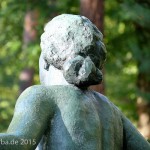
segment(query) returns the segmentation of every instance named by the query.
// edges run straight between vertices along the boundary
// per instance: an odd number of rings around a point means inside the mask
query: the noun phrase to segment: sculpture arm
[[[132,124],[126,117],[122,115],[123,129],[123,149],[126,150],[150,150],[150,145],[144,138],[137,130]]]
[[[52,117],[53,112],[52,108],[53,108],[52,104],[49,103],[50,99],[48,100],[47,101],[48,97],[46,91],[42,86],[34,86],[29,88],[23,92],[17,101],[13,118],[7,131],[7,133],[4,133],[0,134],[0,149],[3,150],[12,150],[10,149],[17,150],[21,150],[19,149],[26,150],[35,149],[41,138],[47,128],[48,120],[49,122],[51,115]]]

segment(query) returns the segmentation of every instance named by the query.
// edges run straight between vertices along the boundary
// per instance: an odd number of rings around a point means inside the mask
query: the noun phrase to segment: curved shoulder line
[[[52,94],[46,94],[50,92],[51,93],[51,92],[50,88],[48,91],[48,88],[46,86],[40,85],[34,85],[32,86],[31,86],[26,89],[24,89],[26,90],[22,92],[17,101],[16,106],[20,104],[21,103],[34,103],[36,101],[41,100],[41,102],[43,102],[47,100],[49,96],[49,99],[50,99],[49,95],[50,97]]]
[[[104,95],[95,91],[92,91],[94,94],[95,95],[101,99],[103,101],[107,103],[111,103],[111,101]]]
[[[120,113],[122,114],[119,108],[114,104],[104,95],[95,91],[93,91],[96,96],[100,98],[100,100],[101,100],[106,103],[108,104]]]

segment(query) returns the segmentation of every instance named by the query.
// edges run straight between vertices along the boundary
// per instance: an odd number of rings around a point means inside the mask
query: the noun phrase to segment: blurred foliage
[[[1,31],[0,40],[0,97],[0,132],[5,131],[7,128],[11,120],[14,109],[15,104],[18,96],[19,84],[19,75],[22,70],[26,67],[30,67],[34,68],[35,72],[34,79],[34,84],[39,84],[38,69],[38,61],[40,53],[40,36],[43,32],[44,24],[53,17],[62,13],[70,13],[79,14],[79,1],[61,0],[40,0],[42,1],[34,0],[29,0],[25,1],[19,0],[17,2],[14,0],[1,0],[0,3],[0,33]],[[38,19],[38,24],[36,28],[38,34],[36,41],[30,43],[24,51],[23,46],[24,19],[26,12],[31,10],[37,10],[39,16]]]
[[[43,31],[44,24],[53,17],[62,13],[68,13],[79,14],[79,0],[75,1],[67,0],[31,0],[24,1],[18,0],[17,2],[14,0],[0,0],[0,33],[1,31],[0,40],[0,110],[0,132],[5,131],[9,125],[13,112],[15,103],[18,96],[19,76],[21,70],[26,67],[33,67],[35,71],[34,81],[35,85],[39,83],[38,78],[38,60],[40,52],[39,42],[40,44],[40,36]],[[106,66],[106,72],[105,76],[106,84],[106,93],[109,99],[113,101],[135,124],[137,120],[136,107],[137,90],[136,85],[137,76],[140,71],[148,72],[149,78],[150,56],[150,51],[149,53],[150,46],[148,40],[150,34],[149,30],[150,18],[149,2],[145,0],[140,5],[140,0],[113,0],[115,1],[105,0],[105,12],[104,39],[108,52],[108,56]],[[39,10],[39,15],[38,24],[36,28],[38,33],[37,39],[33,44],[32,42],[25,51],[22,47],[23,41],[24,19],[25,15],[28,10],[33,10],[35,9]],[[137,29],[137,25],[140,26],[140,30]],[[143,38],[144,42],[138,38]]]
[[[150,102],[150,97],[148,97],[150,93],[150,84],[146,87],[147,91],[141,89],[144,89],[146,85],[150,80],[150,41],[149,43],[150,35],[150,4],[148,0],[115,0],[117,1],[106,0],[105,3],[105,30],[104,28],[105,34],[105,41],[108,52],[108,57],[106,65],[106,88],[108,97],[133,121],[136,125],[138,117],[136,111],[136,105],[137,97],[140,96],[144,99]],[[143,77],[145,82],[142,86],[136,86],[139,81],[138,75],[143,73]]]

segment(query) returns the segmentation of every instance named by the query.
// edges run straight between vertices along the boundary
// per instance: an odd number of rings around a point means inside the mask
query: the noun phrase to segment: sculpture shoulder
[[[37,106],[41,106],[41,107],[46,105],[49,106],[53,107],[54,103],[53,100],[53,96],[52,96],[53,91],[51,87],[49,87],[41,85],[35,85],[33,86],[32,86],[28,88],[23,92],[22,93],[19,97],[16,104],[15,108],[22,106],[33,107],[39,105]]]
[[[95,91],[93,91],[94,96],[99,103],[106,103],[104,104],[109,105],[113,107],[116,107],[106,96],[102,94]]]
[[[46,94],[46,88],[43,86],[39,85],[36,85],[29,87],[24,91],[22,92],[17,102],[19,103],[20,102],[26,100],[26,101],[30,99],[31,100],[32,100],[38,97],[39,98],[44,96],[45,98]]]
[[[93,91],[94,96],[98,102],[100,106],[103,106],[103,109],[105,107],[107,111],[107,108],[109,112],[111,109],[113,113],[114,112],[120,119],[122,116],[122,114],[118,107],[115,105],[105,96],[104,95],[97,92]]]
[[[71,96],[72,95],[79,95],[77,94],[81,92],[81,90],[76,87],[72,86],[55,85],[51,86],[39,85],[35,85],[33,86],[32,86],[26,89],[20,96],[17,101],[17,102],[16,106],[17,105],[21,103],[30,103],[31,106],[31,104],[40,103],[50,103],[51,105],[55,103],[56,99],[58,99],[62,98],[67,95],[67,97]]]

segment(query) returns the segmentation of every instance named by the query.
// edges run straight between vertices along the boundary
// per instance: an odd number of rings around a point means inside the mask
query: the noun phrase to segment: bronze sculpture
[[[41,48],[42,50],[39,62],[40,70],[40,75],[41,85],[32,86],[23,92],[17,101],[15,108],[15,112],[11,123],[8,129],[7,133],[0,134],[1,141],[0,150],[12,150],[35,149],[54,150],[123,150],[121,149],[130,150],[150,150],[150,145],[140,134],[125,116],[104,96],[98,93],[88,89],[88,86],[100,83],[102,80],[102,74],[99,68],[101,69],[106,58],[106,52],[104,44],[102,42],[102,34],[86,17],[75,15],[69,15],[65,14],[56,17],[45,26],[45,31],[41,37]],[[13,144],[9,143],[14,140]]]

